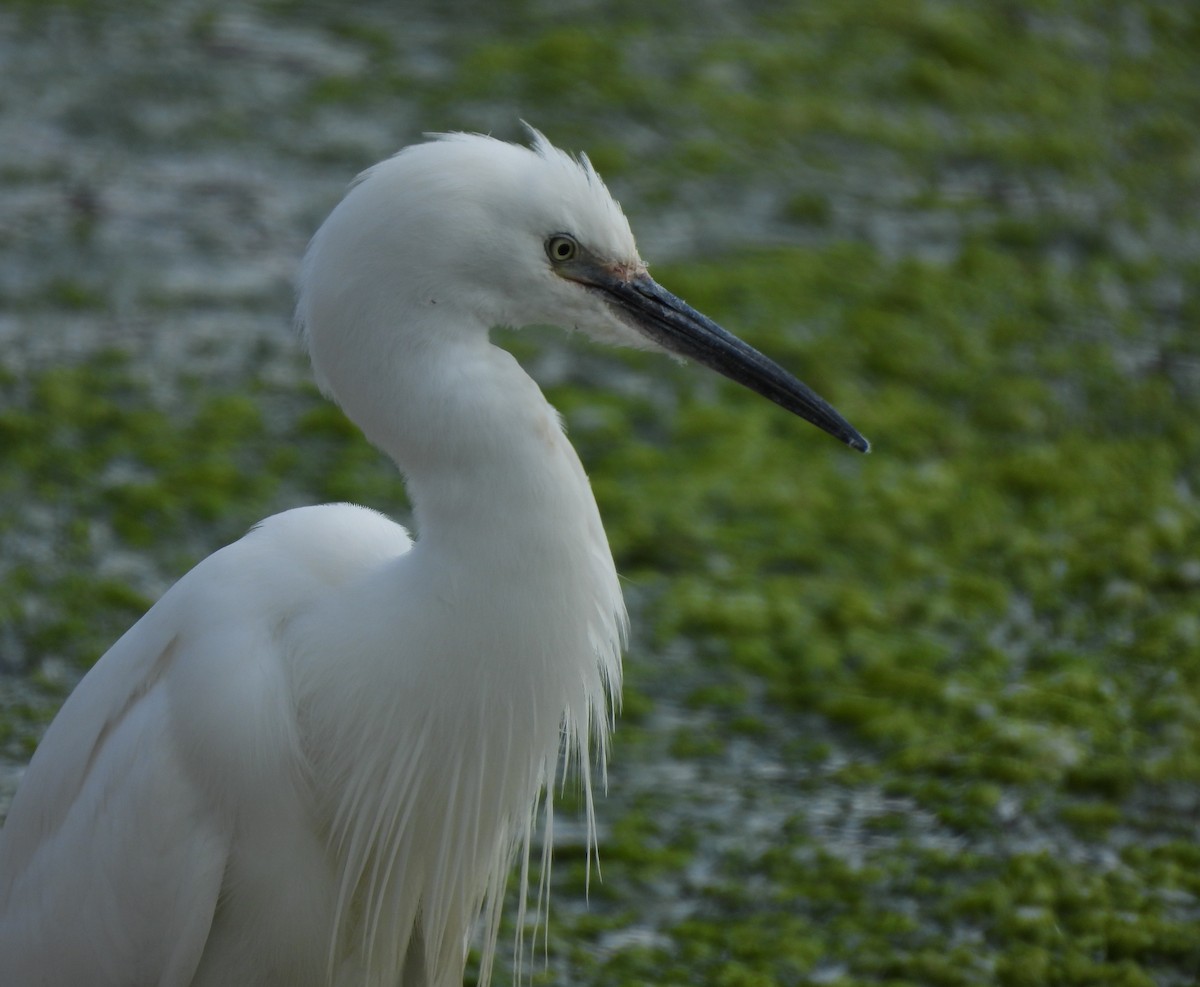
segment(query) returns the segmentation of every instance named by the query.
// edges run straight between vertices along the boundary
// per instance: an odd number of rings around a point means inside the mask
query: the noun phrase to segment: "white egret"
[[[297,314],[320,386],[404,473],[419,538],[373,511],[345,504],[301,508],[272,517],[189,572],[89,670],[50,726],[13,801],[0,841],[0,983],[6,986],[447,987],[461,982],[472,927],[483,922],[483,983],[490,975],[506,878],[515,858],[527,861],[541,797],[548,829],[554,782],[571,762],[579,764],[592,839],[591,762],[603,767],[625,618],[618,579],[587,478],[550,405],[510,355],[488,341],[491,327],[556,323],[606,342],[664,350],[702,362],[864,451],[868,443],[826,403],[788,373],[654,283],[639,256],[627,221],[586,158],[575,160],[534,132],[531,149],[476,135],[446,135],[408,148],[364,173],[316,233],[303,266]]]

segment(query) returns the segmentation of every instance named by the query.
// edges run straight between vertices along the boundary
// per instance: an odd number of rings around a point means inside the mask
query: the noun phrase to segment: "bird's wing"
[[[191,983],[207,947],[224,879],[237,860],[276,864],[267,892],[304,881],[319,885],[323,863],[319,842],[305,815],[300,744],[280,628],[333,588],[410,546],[405,530],[373,512],[345,505],[295,509],[267,520],[241,540],[204,560],[175,586],[97,662],[68,699],[37,748],[0,835],[0,984],[34,987],[183,987]],[[316,933],[310,923],[287,931],[323,956],[327,930]],[[259,897],[254,915],[280,910]]]
[[[166,678],[182,647],[153,611],[119,641],[82,681],[45,735],[0,836],[0,983],[53,987],[73,985],[188,985],[201,955],[213,915],[232,834],[231,820],[214,807],[185,769],[170,729],[170,706]]]

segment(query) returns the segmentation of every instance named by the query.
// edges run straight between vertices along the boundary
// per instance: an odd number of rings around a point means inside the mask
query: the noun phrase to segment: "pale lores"
[[[316,233],[302,268],[297,317],[321,387],[403,472],[413,505],[417,538],[376,512],[346,504],[301,508],[272,517],[186,574],[86,675],[50,727],[31,762],[0,835],[0,983],[8,987],[448,987],[461,983],[468,944],[480,925],[483,984],[490,978],[505,881],[516,859],[526,880],[532,832],[543,823],[551,841],[551,795],[566,766],[579,766],[592,836],[591,765],[603,773],[612,704],[620,687],[624,609],[614,565],[587,478],[551,406],[510,355],[488,341],[491,327],[555,324],[609,343],[664,350],[706,364],[864,452],[868,444],[836,411],[788,373],[657,285],[646,272],[626,219],[588,162],[560,152],[535,131],[531,149],[476,135],[450,134],[408,148],[364,173]]]

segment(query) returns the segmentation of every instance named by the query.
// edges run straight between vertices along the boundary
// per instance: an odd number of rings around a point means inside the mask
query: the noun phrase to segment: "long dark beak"
[[[774,362],[662,287],[645,273],[623,278],[599,264],[581,264],[563,275],[597,291],[623,315],[625,321],[669,351],[694,360],[767,398],[825,431],[858,451],[869,452],[870,443],[828,403],[807,386]]]

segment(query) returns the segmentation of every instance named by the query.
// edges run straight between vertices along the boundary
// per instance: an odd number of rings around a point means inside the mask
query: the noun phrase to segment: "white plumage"
[[[297,315],[321,386],[405,474],[419,537],[372,511],[344,504],[298,509],[270,518],[187,573],[87,674],[45,734],[0,833],[0,985],[448,987],[461,983],[468,939],[483,912],[483,983],[490,975],[505,883],[515,855],[527,864],[540,796],[548,825],[554,782],[571,762],[580,765],[592,840],[592,763],[603,769],[625,619],[617,576],[588,481],[553,409],[509,354],[488,342],[491,327],[554,323],[609,342],[666,349],[698,358],[863,449],[866,442],[810,390],[650,281],[620,209],[586,161],[572,159],[535,134],[532,150],[479,136],[452,135],[408,148],[364,174],[315,236],[304,264]]]

